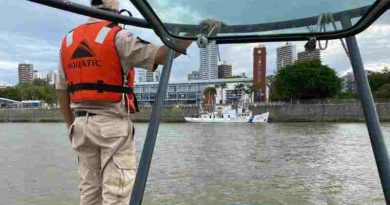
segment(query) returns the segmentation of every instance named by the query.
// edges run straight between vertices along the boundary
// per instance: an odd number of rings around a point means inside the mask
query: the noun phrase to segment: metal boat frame
[[[366,74],[365,75],[364,66],[355,35],[363,31],[368,27],[387,10],[390,8],[390,0],[377,0],[373,6],[341,12],[334,14],[335,20],[341,22],[343,30],[335,32],[290,34],[274,35],[228,36],[230,37],[209,37],[210,40],[215,40],[218,44],[239,43],[267,42],[288,41],[299,41],[315,39],[320,40],[326,40],[346,38],[347,48],[358,90],[375,159],[380,178],[386,204],[390,205],[390,166],[388,154],[381,129],[377,112]],[[175,45],[175,41],[182,37],[174,35],[168,32],[167,28],[171,26],[178,26],[173,24],[163,24],[159,19],[145,0],[130,0],[140,12],[146,20],[121,15],[105,11],[74,3],[67,0],[27,0],[29,1],[83,15],[107,20],[134,26],[153,29],[166,45],[170,47],[168,54],[168,60],[163,69],[157,93],[156,101],[153,107],[148,129],[131,198],[130,205],[138,205],[142,204],[143,197],[154,149],[158,131],[168,84],[174,57],[176,51],[184,53],[185,52]],[[250,25],[251,31],[263,31],[276,30],[284,28],[292,28],[299,24],[300,27],[314,25],[313,21],[317,21],[319,17],[309,17],[309,18],[257,25]],[[365,14],[358,23],[353,26],[350,19],[358,15],[364,10]],[[198,28],[193,25],[180,25],[181,31],[190,31]],[[225,31],[233,33],[241,26],[228,26]],[[186,38],[192,40],[197,40],[193,38]]]

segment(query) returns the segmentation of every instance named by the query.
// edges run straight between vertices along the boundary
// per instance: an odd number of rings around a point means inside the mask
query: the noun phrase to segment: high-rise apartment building
[[[47,78],[48,77],[44,74],[36,70],[33,70],[33,80],[36,79],[46,80]]]
[[[146,82],[146,70],[142,69],[136,69],[136,81],[139,82]]]
[[[200,71],[192,71],[192,73],[188,74],[187,77],[188,80],[199,80],[200,79],[199,72]]]
[[[358,93],[357,92],[357,86],[355,78],[353,72],[349,72],[344,76],[342,77],[343,81],[343,90],[352,94]],[[365,70],[366,77],[367,76],[369,76],[372,72],[368,70]]]
[[[154,72],[150,71],[146,71],[146,82],[157,82],[159,81],[160,73],[157,71]]]
[[[156,72],[148,71],[144,69],[138,69],[137,72],[137,78],[138,82],[155,82],[159,81],[160,74],[157,70]]]
[[[259,45],[253,49],[253,85],[256,85],[259,89],[259,91],[254,93],[254,102],[264,102],[267,100],[266,97],[266,71],[267,61],[266,63],[267,55],[267,51],[265,46],[261,45]]]
[[[56,72],[51,70],[51,71],[48,72],[46,76],[47,81],[50,85],[54,85],[57,79],[57,74]]]
[[[33,80],[33,74],[34,70],[33,69],[33,65],[31,64],[25,64],[23,63],[18,65],[18,71],[19,83],[31,83]]]
[[[155,82],[159,82],[161,75],[160,71],[155,71]]]
[[[298,55],[298,61],[302,61],[317,60],[321,61],[321,54],[320,49],[316,49],[314,50],[306,50],[302,52],[299,52]]]
[[[154,82],[155,80],[155,76],[154,72],[146,71],[146,82]]]
[[[277,70],[278,70],[288,65],[291,65],[295,63],[296,59],[296,48],[294,45],[287,43],[283,46],[277,48]]]
[[[217,67],[218,61],[218,47],[215,41],[211,41],[205,48],[200,48],[200,69],[199,71],[200,79],[205,80],[218,79],[218,65]]]
[[[232,65],[228,64],[225,62],[222,64],[218,65],[218,79],[224,79],[232,77]]]

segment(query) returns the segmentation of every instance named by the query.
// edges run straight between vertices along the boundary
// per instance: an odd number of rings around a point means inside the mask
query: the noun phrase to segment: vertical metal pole
[[[152,111],[151,117],[148,128],[147,133],[141,157],[138,170],[136,176],[135,182],[130,201],[129,205],[141,205],[150,167],[151,162],[156,140],[163,109],[166,96],[166,92],[170,76],[173,60],[175,55],[175,51],[169,48],[168,55],[168,59],[166,63],[163,68],[155,102]]]
[[[384,141],[379,119],[373,98],[368,81],[368,79],[364,69],[364,66],[359,49],[356,38],[355,36],[346,38],[347,45],[349,52],[349,56],[353,70],[354,75],[356,82],[358,91],[366,121],[368,131],[375,159],[381,182],[386,204],[390,205],[390,165],[386,146]],[[351,28],[351,19],[344,19],[342,22],[343,28]]]

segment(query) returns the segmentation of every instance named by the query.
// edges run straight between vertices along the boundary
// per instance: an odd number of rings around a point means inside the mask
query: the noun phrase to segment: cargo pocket
[[[135,167],[131,165],[128,163],[122,163],[117,160],[114,160],[114,163],[117,168],[119,176],[119,185],[117,191],[117,196],[121,198],[124,198],[130,196],[132,188],[134,184],[135,176]]]
[[[115,144],[118,144],[118,148],[115,151],[111,157],[112,162],[109,162],[104,172],[107,177],[104,181],[105,186],[110,194],[109,198],[116,197],[116,199],[125,200],[130,196],[135,177],[135,143],[132,139],[132,125],[129,121],[125,120],[114,120],[111,122],[105,122],[100,125],[100,129],[102,137],[108,142]]]
[[[132,128],[131,123],[129,129],[131,132],[128,133],[129,135],[126,141],[116,152],[113,156],[113,161],[120,174],[120,184],[118,192],[118,196],[123,197],[125,197],[130,196],[131,192],[134,182],[135,178],[136,162],[135,142],[132,137]]]
[[[67,134],[68,139],[70,142],[71,143],[72,143],[73,133],[74,126],[75,126],[73,122],[68,129]]]
[[[114,154],[113,159],[114,162],[116,166],[120,169],[130,170],[135,169],[136,165],[135,167],[136,160],[135,159],[135,154],[133,154],[134,151],[132,150],[128,150],[130,151],[122,152],[118,152]]]
[[[118,149],[113,156],[113,159],[117,167],[121,169],[135,169],[136,158],[135,145],[135,141],[133,137],[133,127],[132,123],[128,121],[124,121],[126,125],[127,129],[126,135],[127,134],[125,141]]]

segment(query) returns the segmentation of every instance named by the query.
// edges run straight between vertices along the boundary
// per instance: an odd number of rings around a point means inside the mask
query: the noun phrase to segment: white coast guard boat
[[[236,109],[232,109],[232,106],[228,105],[229,106],[216,106],[216,112],[208,113],[202,113],[197,117],[185,117],[185,121],[187,122],[198,123],[225,123],[229,122],[234,123],[267,123],[268,121],[269,116],[269,112],[261,114],[262,115],[253,115],[251,111],[246,108],[242,107],[240,107]]]

